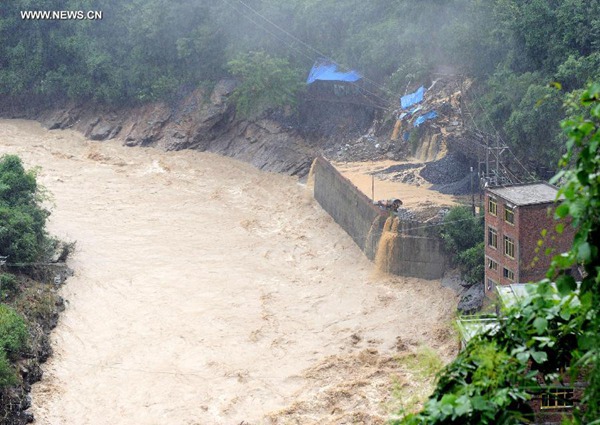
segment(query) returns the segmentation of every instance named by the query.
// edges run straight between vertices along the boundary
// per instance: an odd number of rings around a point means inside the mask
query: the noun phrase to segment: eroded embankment
[[[2,120],[0,124],[0,153],[17,153],[28,166],[41,166],[39,177],[55,199],[49,230],[60,237],[77,241],[78,249],[70,265],[76,272],[62,291],[68,306],[53,337],[55,355],[45,367],[44,381],[33,389],[33,409],[39,424],[206,424],[259,423],[276,411],[269,421],[285,423],[287,409],[308,394],[357,394],[340,405],[346,415],[371,415],[373,423],[382,422],[391,407],[380,402],[404,373],[401,368],[389,367],[388,359],[422,344],[433,346],[445,359],[452,355],[455,345],[448,326],[455,304],[454,295],[434,281],[373,276],[372,266],[359,249],[293,178],[263,173],[246,164],[210,154],[195,152],[163,152],[152,149],[128,149],[112,142],[94,143],[71,131],[45,131],[35,122]],[[315,408],[304,410],[299,423],[336,423],[328,407],[331,397]],[[384,366],[378,380],[360,379],[361,385],[347,386],[380,362]]]

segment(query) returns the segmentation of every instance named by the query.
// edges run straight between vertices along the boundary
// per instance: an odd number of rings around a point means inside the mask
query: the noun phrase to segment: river
[[[445,360],[455,352],[449,326],[456,302],[454,294],[434,281],[375,275],[372,265],[350,239],[319,206],[295,178],[261,172],[244,163],[212,154],[189,151],[165,152],[149,148],[126,148],[115,142],[93,142],[72,131],[47,131],[34,121],[0,119],[0,154],[15,153],[22,157],[27,167],[39,167],[39,180],[51,195],[49,232],[78,245],[69,265],[76,271],[61,290],[68,306],[51,338],[56,353],[44,367],[44,379],[32,391],[33,409],[38,424],[236,424],[278,423],[282,411],[323,392],[327,385],[341,385],[361,368],[348,367],[348,360],[362,356],[393,356],[423,344],[434,347]],[[392,380],[386,375],[356,390],[371,395],[367,403],[349,404],[347,409],[370,410],[383,417],[388,413],[376,399],[389,388],[374,385]],[[332,413],[320,408],[306,414],[302,423],[328,423]]]

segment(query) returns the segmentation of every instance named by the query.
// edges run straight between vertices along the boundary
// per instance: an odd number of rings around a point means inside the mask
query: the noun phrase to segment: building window
[[[486,288],[488,292],[492,291],[495,286],[496,286],[496,282],[491,279],[487,279],[487,286]]]
[[[488,245],[496,249],[498,248],[497,233],[497,231],[491,227],[488,227]]]
[[[495,199],[489,198],[488,206],[488,210],[491,215],[496,216],[497,214],[497,203]]]
[[[488,257],[487,260],[487,265],[489,269],[496,271],[498,270],[498,263],[496,262],[492,259]]]
[[[513,282],[514,282],[514,272],[506,268],[503,268],[503,274],[504,278],[505,278]]]
[[[515,246],[514,239],[507,236],[504,236],[504,251],[505,255],[509,257],[514,259],[515,257]]]
[[[560,388],[556,389],[549,389],[547,392],[542,394],[541,409],[556,409],[568,407],[573,407],[573,389],[565,388]]]
[[[513,208],[508,206],[509,205],[505,205],[505,221],[510,224],[514,224],[514,210]]]

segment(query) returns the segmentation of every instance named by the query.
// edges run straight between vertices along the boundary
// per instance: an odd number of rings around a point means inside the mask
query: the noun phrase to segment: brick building
[[[545,183],[537,183],[504,187],[487,188],[485,195],[485,227],[486,237],[485,260],[485,286],[486,294],[492,292],[495,286],[536,281],[544,278],[550,264],[552,256],[570,250],[575,230],[568,224],[562,234],[556,232],[557,221],[553,218],[556,205],[557,189],[552,185]]]

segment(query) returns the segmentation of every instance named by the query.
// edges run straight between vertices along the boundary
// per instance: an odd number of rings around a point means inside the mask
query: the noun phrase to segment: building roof
[[[556,201],[558,189],[554,186],[547,183],[537,183],[533,184],[516,185],[504,187],[488,188],[489,192],[510,202],[518,206],[533,205],[537,204],[552,203]]]
[[[495,317],[474,317],[470,318],[464,317],[457,320],[458,330],[462,340],[465,344],[471,340],[477,334],[500,328],[499,327],[499,320]]]
[[[525,299],[529,295],[532,290],[534,284],[512,283],[514,284],[496,286],[499,298],[504,307],[508,308],[521,301]]]
[[[537,283],[514,283],[507,285],[501,285],[495,286],[501,303],[505,308],[509,308],[516,304],[521,302],[536,292],[538,285]],[[560,296],[555,282],[550,282],[550,285],[553,299],[560,300]],[[577,289],[573,292],[578,295],[579,293],[579,289]],[[576,284],[579,288],[580,283]]]

